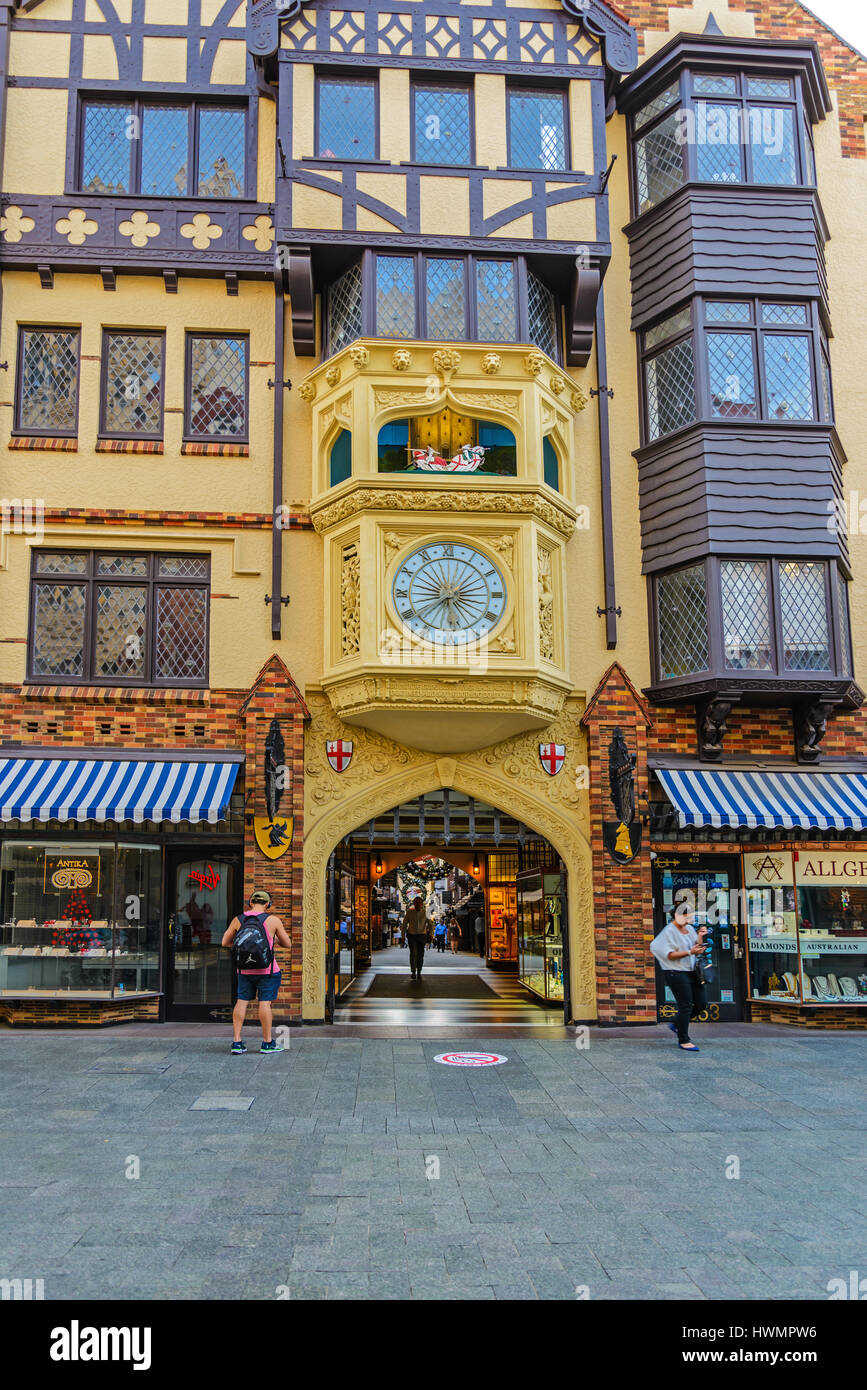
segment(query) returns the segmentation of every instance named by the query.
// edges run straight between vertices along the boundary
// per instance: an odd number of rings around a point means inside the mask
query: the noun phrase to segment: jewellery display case
[[[517,875],[518,937],[519,981],[544,1001],[559,1002],[564,999],[564,952],[562,928],[563,908],[560,873],[530,870]]]
[[[488,959],[495,962],[515,961],[517,957],[517,889],[513,884],[492,885],[488,891],[489,926],[488,947]]]

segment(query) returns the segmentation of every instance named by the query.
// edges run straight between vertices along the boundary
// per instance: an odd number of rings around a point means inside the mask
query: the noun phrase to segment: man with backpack
[[[256,889],[249,898],[249,910],[232,920],[222,939],[222,947],[233,947],[233,958],[237,975],[237,1000],[233,1012],[233,1028],[234,1038],[231,1049],[232,1055],[243,1055],[248,1050],[240,1035],[246,1016],[247,1004],[258,996],[258,1014],[263,1034],[260,1051],[267,1055],[279,1050],[272,1038],[272,1003],[277,997],[281,982],[281,970],[276,960],[275,947],[277,943],[291,950],[291,940],[278,917],[270,913],[271,897],[265,889]]]

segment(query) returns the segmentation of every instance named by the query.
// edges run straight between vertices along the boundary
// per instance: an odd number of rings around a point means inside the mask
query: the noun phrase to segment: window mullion
[[[97,605],[98,583],[96,575],[96,552],[90,552],[88,557],[87,600],[85,611],[84,658],[84,679],[93,682],[96,678],[95,652],[97,627]]]
[[[130,192],[141,196],[141,186],[143,159],[144,125],[144,102],[140,99],[136,99],[133,103],[134,128],[137,132],[138,138],[130,142],[132,146],[130,157],[130,176],[129,180]]]
[[[760,406],[759,419],[766,422],[770,420],[770,409],[767,388],[767,382],[765,356],[765,340],[766,334],[761,317],[762,310],[760,302],[756,301],[755,306],[755,324],[756,350],[758,374],[759,402]]]
[[[478,288],[476,267],[478,258],[469,254],[465,259],[463,268],[465,300],[464,315],[464,327],[466,335],[466,340],[472,342],[477,341],[478,332],[477,298]]]
[[[199,103],[194,102],[190,104],[188,116],[187,149],[187,189],[189,197],[194,197],[198,195],[199,128],[200,112]]]
[[[786,671],[783,647],[783,634],[782,611],[780,591],[779,560],[775,558],[769,560],[771,591],[771,610],[776,674],[782,676]]]
[[[709,649],[709,670],[713,673],[723,673],[725,668],[725,639],[723,629],[723,617],[721,584],[722,580],[720,560],[716,557],[709,557],[705,562],[705,585],[708,621]]]
[[[525,256],[518,256],[513,263],[515,268],[515,283],[517,299],[516,329],[518,342],[530,342],[529,313],[529,292],[527,262]]]

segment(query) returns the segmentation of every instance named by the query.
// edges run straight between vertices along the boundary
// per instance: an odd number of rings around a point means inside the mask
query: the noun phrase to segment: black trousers
[[[410,968],[412,973],[420,975],[422,972],[423,961],[426,937],[424,933],[416,934],[408,934]]]
[[[445,951],[446,939],[445,935],[434,936],[434,940],[437,950],[442,953]]]
[[[695,970],[684,971],[664,970],[664,979],[674,995],[677,1007],[675,1025],[679,1044],[689,1042],[689,1023],[700,1015],[707,1006],[706,992],[704,983],[699,981]]]

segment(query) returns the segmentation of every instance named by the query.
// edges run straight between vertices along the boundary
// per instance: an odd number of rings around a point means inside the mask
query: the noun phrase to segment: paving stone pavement
[[[487,1039],[483,1047],[507,1054],[507,1064],[483,1069],[451,1069],[432,1060],[450,1048],[480,1049],[478,1042],[292,1035],[287,1052],[230,1057],[225,1040],[203,1033],[176,1038],[152,1035],[0,1032],[0,1277],[43,1278],[47,1298],[424,1299],[826,1300],[828,1280],[867,1270],[867,1038],[855,1034],[703,1035],[701,1056],[683,1057],[663,1034],[631,1040],[592,1033],[589,1049],[564,1039]],[[226,1100],[253,1097],[249,1110],[194,1108],[216,1093]]]

